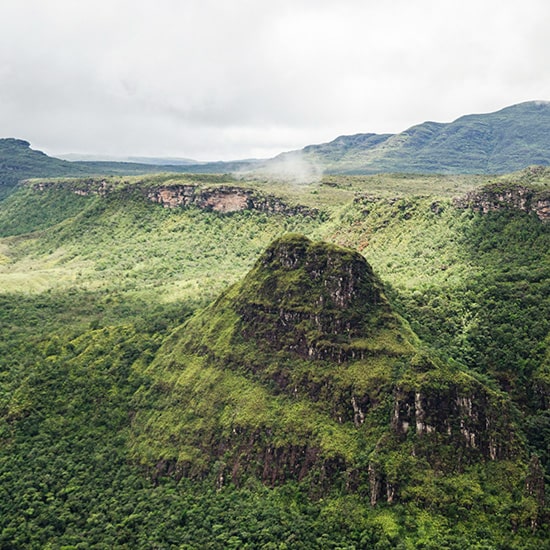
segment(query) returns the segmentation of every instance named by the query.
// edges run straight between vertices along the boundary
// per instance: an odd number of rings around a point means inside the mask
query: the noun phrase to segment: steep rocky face
[[[368,347],[361,344],[359,340],[385,326],[389,326],[394,320],[380,283],[364,258],[358,253],[321,243],[313,243],[300,235],[287,235],[270,246],[243,284],[247,289],[236,302],[237,309],[241,317],[241,332],[247,338],[258,340],[258,346],[271,349],[291,351],[304,358],[333,360],[339,363],[346,360],[364,358],[368,353]]]
[[[518,184],[492,184],[471,192],[464,197],[455,200],[455,205],[460,208],[469,208],[475,211],[485,214],[489,212],[505,209],[516,209],[528,213],[534,213],[541,221],[546,222],[550,220],[550,191],[546,190],[538,190]]]
[[[191,205],[207,210],[211,210],[222,213],[227,213],[245,210],[254,210],[271,213],[282,213],[290,215],[317,215],[316,210],[300,205],[289,206],[279,198],[269,195],[265,195],[251,189],[229,186],[207,188],[191,185],[178,185],[174,186],[153,188],[147,191],[148,200],[159,203],[168,208],[181,207]]]
[[[252,206],[249,200],[250,193],[242,189],[224,187],[208,191],[199,189],[195,186],[191,185],[167,187],[161,187],[148,191],[147,196],[151,201],[161,204],[165,207],[172,208],[186,206],[193,204],[205,209],[210,209],[219,212],[233,212],[248,209]]]
[[[288,205],[280,198],[270,195],[263,194],[254,190],[240,187],[223,185],[210,187],[192,184],[178,185],[157,185],[153,186],[128,183],[120,183],[115,180],[106,178],[98,179],[89,178],[70,181],[48,181],[34,182],[31,186],[38,192],[61,188],[83,196],[93,195],[106,196],[116,191],[129,192],[136,191],[140,193],[150,201],[168,208],[195,206],[201,209],[222,213],[229,213],[247,210],[255,210],[272,214],[279,213],[290,215],[317,216],[319,211],[302,205]]]
[[[451,368],[421,349],[417,338],[391,309],[380,282],[364,258],[356,252],[324,243],[315,243],[300,235],[286,235],[271,244],[242,282],[236,284],[167,339],[150,368],[153,383],[149,402],[155,402],[155,410],[138,411],[134,424],[135,438],[160,476],[166,471],[193,476],[216,475],[217,484],[230,479],[239,484],[250,474],[270,484],[310,478],[324,484],[341,483],[350,488],[369,486],[371,502],[398,500],[404,481],[395,471],[395,463],[420,460],[442,476],[478,461],[495,461],[515,455],[517,444],[505,397],[458,368]],[[151,450],[151,433],[157,446]]]
[[[415,434],[419,440],[432,437],[452,442],[461,460],[469,461],[477,456],[490,460],[502,459],[510,456],[513,446],[513,438],[511,433],[506,431],[511,422],[502,404],[492,403],[495,398],[480,383],[472,385],[471,380],[468,386],[456,382],[438,388],[420,387],[414,391],[406,391],[397,386],[392,421],[392,429],[403,438],[411,432]]]

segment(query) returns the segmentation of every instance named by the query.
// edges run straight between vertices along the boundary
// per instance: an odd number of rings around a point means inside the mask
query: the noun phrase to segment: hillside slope
[[[535,169],[499,178],[382,176],[325,178],[321,184],[284,187],[260,181],[243,184],[226,176],[207,176],[39,180],[19,187],[0,204],[0,484],[0,546],[20,549],[69,546],[226,548],[231,547],[410,547],[464,548],[475,547],[541,548],[548,537],[548,520],[544,510],[544,469],[549,472],[550,225],[543,217],[550,180],[547,169]],[[344,289],[355,288],[358,300],[342,302],[340,278]],[[329,307],[316,310],[322,299]]]
[[[137,412],[139,448],[155,467],[195,475],[211,471],[216,461],[220,479],[231,478],[235,484],[251,472],[269,484],[311,476],[313,472],[330,482],[344,474],[346,485],[370,486],[370,501],[375,504],[382,495],[391,502],[396,499],[405,481],[390,474],[380,454],[393,450],[397,461],[425,459],[438,472],[449,473],[481,459],[492,460],[515,457],[519,450],[505,397],[483,385],[464,371],[452,369],[423,352],[416,337],[392,311],[381,284],[364,258],[356,252],[324,243],[314,243],[302,236],[289,234],[271,244],[245,278],[195,316],[164,343],[147,373],[156,380],[147,401],[155,403],[154,414]]]
[[[62,176],[71,175],[76,176],[90,173],[87,169],[76,164],[51,157],[39,151],[31,149],[30,145],[27,141],[10,138],[0,139],[0,191],[6,188],[15,186],[22,179],[34,177]]]
[[[11,138],[0,138],[0,200],[9,194],[19,181],[31,178],[64,177],[71,176],[75,177],[88,175],[141,174],[164,172],[175,172],[202,171],[201,165],[193,165],[195,169],[191,169],[185,164],[166,165],[160,166],[149,163],[131,162],[116,162],[102,161],[74,162],[49,156],[42,152],[31,148],[30,143],[24,140]],[[220,166],[211,167],[207,172],[215,172],[219,171]]]
[[[550,102],[533,101],[514,105],[493,113],[466,115],[450,123],[425,122],[414,126],[398,134],[362,134],[340,137],[326,144],[310,145],[299,151],[283,154],[278,157],[279,161],[295,158],[319,167],[325,172],[338,173],[378,173],[383,172],[426,173],[462,173],[481,174],[504,173],[522,169],[530,165],[550,165]]]

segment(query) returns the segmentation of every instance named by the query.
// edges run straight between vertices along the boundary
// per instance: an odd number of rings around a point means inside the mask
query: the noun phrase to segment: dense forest
[[[222,175],[111,176],[28,180],[2,194],[0,213],[0,548],[357,548],[543,548],[550,536],[544,486],[550,479],[550,170],[536,167],[504,176],[431,176],[409,175],[325,176],[317,182],[302,185]],[[343,300],[330,286],[349,270],[354,300]],[[320,320],[315,303],[324,303],[330,316]],[[277,333],[281,318],[291,326]],[[274,457],[267,469],[266,452]]]

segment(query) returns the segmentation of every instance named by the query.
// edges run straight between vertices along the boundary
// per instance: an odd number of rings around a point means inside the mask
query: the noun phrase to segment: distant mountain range
[[[13,186],[20,180],[25,178],[72,175],[83,175],[87,173],[86,168],[70,162],[50,157],[43,153],[30,148],[30,142],[18,139],[8,138],[6,139],[0,139],[0,186],[5,187]]]
[[[247,173],[265,173],[271,177],[308,177],[325,173],[357,174],[388,173],[495,174],[516,171],[531,165],[550,165],[550,101],[531,101],[508,107],[494,113],[465,115],[450,123],[424,122],[397,134],[378,134],[370,133],[342,136],[328,143],[307,146],[300,150],[282,153],[273,159],[208,162],[204,163],[183,158],[135,157],[115,159],[68,154],[63,161],[32,149],[27,141],[12,138],[0,139],[0,187],[12,187],[18,180],[33,177],[103,174],[139,174],[157,172],[216,173],[242,172]]]
[[[289,161],[295,157],[319,167],[323,172],[364,174],[385,172],[430,173],[504,173],[519,170],[530,165],[550,165],[550,102],[532,101],[508,107],[494,113],[463,116],[450,123],[424,122],[397,134],[359,134],[339,137],[328,143],[308,146],[299,151],[284,153],[275,159]]]
[[[179,166],[203,164],[205,163],[192,159],[177,157],[160,157],[138,156],[129,156],[125,157],[121,156],[114,156],[87,154],[68,153],[69,154],[58,155],[58,158],[73,162],[113,162],[146,164],[155,165],[164,165]]]

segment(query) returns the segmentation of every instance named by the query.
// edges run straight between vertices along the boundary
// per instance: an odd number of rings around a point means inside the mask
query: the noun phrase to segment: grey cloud
[[[549,46],[545,24],[550,15],[550,5],[544,0],[525,0],[521,3],[465,0],[459,3],[428,0],[391,2],[287,0],[275,2],[204,0],[133,0],[48,0],[7,0],[0,5],[0,124],[3,134],[20,136],[53,154],[71,151],[128,155],[137,154],[174,155],[204,159],[268,156],[311,143],[326,141],[346,132],[396,132],[427,119],[447,121],[469,112],[488,112],[519,101],[550,98],[545,56]]]

